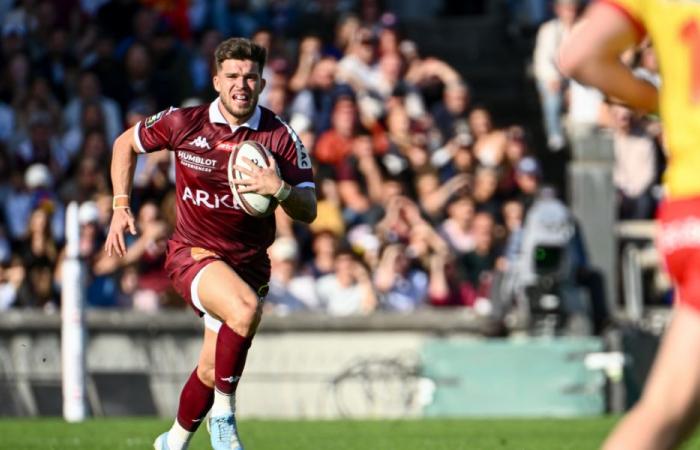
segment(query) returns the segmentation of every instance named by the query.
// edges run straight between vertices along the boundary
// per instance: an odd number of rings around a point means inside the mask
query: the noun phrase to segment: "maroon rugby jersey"
[[[275,215],[265,218],[255,218],[246,214],[235,201],[230,189],[227,176],[227,166],[230,152],[237,143],[246,140],[254,140],[266,146],[274,156],[283,179],[294,187],[314,187],[309,155],[295,132],[281,119],[268,109],[258,106],[253,115],[246,123],[236,127],[228,124],[219,109],[219,98],[208,105],[180,109],[170,108],[146,119],[135,126],[135,139],[139,152],[151,152],[166,148],[175,152],[176,167],[177,223],[172,239],[188,246],[204,248],[213,251],[234,267],[252,262],[265,264],[261,269],[270,268],[266,250],[275,238]]]

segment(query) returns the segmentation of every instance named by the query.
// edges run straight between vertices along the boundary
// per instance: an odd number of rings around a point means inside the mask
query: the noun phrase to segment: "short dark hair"
[[[250,40],[245,38],[229,38],[220,43],[215,50],[216,69],[220,69],[224,61],[229,59],[244,60],[249,60],[257,63],[259,72],[261,73],[265,64],[267,56],[266,49],[254,43]]]

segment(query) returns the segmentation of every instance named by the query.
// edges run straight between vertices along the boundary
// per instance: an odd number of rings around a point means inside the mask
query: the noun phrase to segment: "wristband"
[[[281,203],[287,199],[291,193],[292,187],[282,180],[281,186],[273,196],[276,199]]]
[[[112,209],[116,209],[129,208],[129,195],[125,194],[118,194],[113,196],[112,207]],[[119,204],[118,205],[116,200],[120,198],[126,198],[126,202],[125,203],[123,202]]]

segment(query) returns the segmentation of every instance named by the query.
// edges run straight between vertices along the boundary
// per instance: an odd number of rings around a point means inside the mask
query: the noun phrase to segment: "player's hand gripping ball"
[[[228,178],[230,187],[233,195],[236,201],[241,207],[245,213],[254,217],[265,217],[271,215],[274,211],[278,204],[277,200],[271,195],[265,195],[253,192],[240,192],[243,185],[233,183],[234,180],[244,180],[251,177],[233,166],[237,166],[245,168],[250,166],[249,159],[254,164],[261,168],[267,168],[271,166],[271,162],[273,157],[270,151],[263,145],[255,141],[249,140],[239,143],[231,153],[228,163]]]

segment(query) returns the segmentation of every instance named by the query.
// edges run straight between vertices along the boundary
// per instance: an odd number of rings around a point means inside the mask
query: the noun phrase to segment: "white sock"
[[[211,416],[217,416],[230,414],[235,412],[235,399],[233,395],[221,393],[218,389],[214,389],[214,402],[211,411]]]
[[[193,433],[183,428],[175,418],[174,423],[168,433],[167,438],[168,446],[170,450],[186,450],[189,442],[193,435]]]

